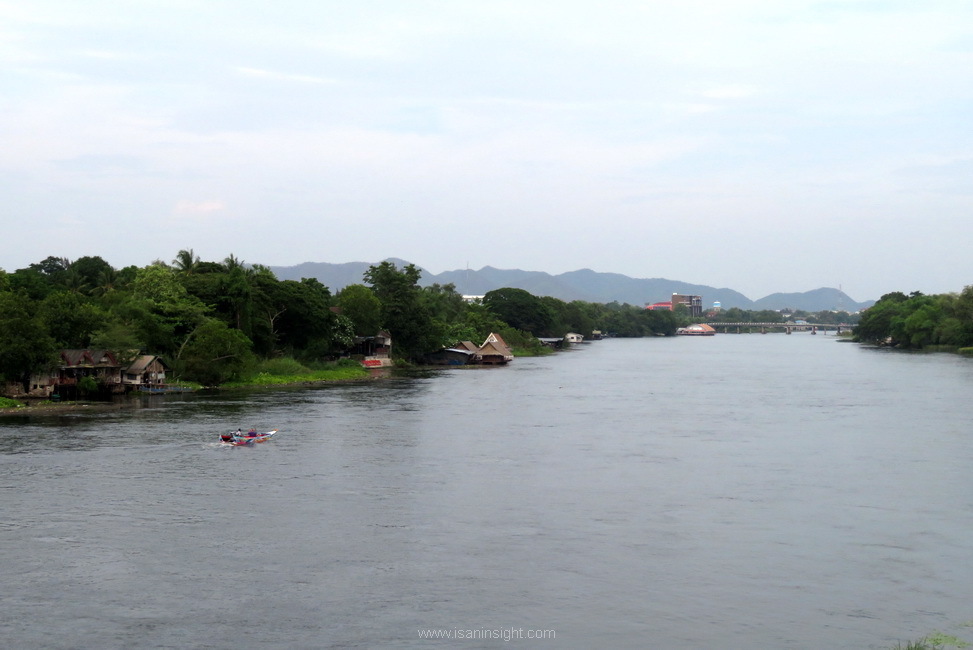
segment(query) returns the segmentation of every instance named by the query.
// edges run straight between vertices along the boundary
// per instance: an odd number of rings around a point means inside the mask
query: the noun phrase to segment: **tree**
[[[441,347],[444,334],[435,324],[427,307],[421,299],[418,281],[422,273],[414,264],[408,264],[401,271],[391,262],[385,261],[377,265],[370,266],[364,275],[364,280],[371,285],[382,306],[382,327],[388,330],[392,338],[394,354],[399,357],[418,361],[425,354]]]
[[[442,285],[435,283],[420,290],[420,298],[426,306],[433,318],[445,323],[451,323],[462,320],[467,305],[461,294],[457,292],[453,282]]]
[[[446,333],[449,340],[447,344],[451,345],[461,341],[470,341],[478,343],[484,341],[491,332],[500,332],[509,326],[499,318],[482,303],[467,303],[461,320],[452,324]],[[503,339],[509,344],[514,344],[505,337]]]
[[[855,340],[866,342],[887,342],[892,345],[910,348],[921,348],[931,344],[963,345],[964,324],[962,318],[954,317],[959,300],[945,295],[931,297],[915,291],[908,296],[900,292],[887,293],[874,305],[863,313],[857,326],[854,330]]]
[[[204,320],[211,310],[195,297],[189,294],[178,280],[174,271],[163,264],[153,264],[137,271],[135,279],[132,284],[132,297],[124,304],[116,307],[115,311],[130,322],[140,333],[139,337],[153,352],[160,353],[176,354],[192,333]]]
[[[113,268],[104,259],[99,256],[86,256],[76,260],[69,265],[68,272],[78,277],[82,286],[90,288],[97,287],[100,278],[107,272],[113,271]]]
[[[252,343],[241,331],[229,328],[224,322],[214,319],[208,319],[191,334],[179,359],[179,365],[185,378],[210,386],[216,386],[241,377],[253,365],[255,358],[251,351]]]
[[[94,333],[105,325],[108,316],[102,310],[77,293],[66,291],[60,291],[48,295],[39,305],[38,313],[47,330],[61,348],[89,348]]]
[[[122,285],[121,274],[111,267],[109,267],[100,272],[93,284],[92,295],[104,298],[112,296]]]
[[[196,270],[200,262],[200,258],[194,254],[193,248],[180,250],[177,254],[176,258],[173,260],[173,264],[178,271],[186,275],[192,275]]]
[[[597,304],[576,300],[568,303],[565,312],[564,318],[569,325],[571,331],[578,332],[589,338],[592,336],[594,330],[598,329],[596,325],[600,310]]]
[[[555,315],[549,306],[541,300],[523,289],[507,287],[486,292],[482,303],[493,312],[499,318],[514,328],[529,332],[537,336],[549,333],[556,320]]]
[[[332,299],[329,289],[314,278],[305,278],[298,282],[289,280],[278,283],[272,295],[270,304],[277,315],[274,319],[275,337],[280,348],[299,358],[316,359],[329,356],[350,346],[353,338],[350,322],[337,316],[330,308]]]
[[[29,269],[37,271],[51,279],[53,282],[58,283],[69,268],[71,263],[67,258],[50,256],[40,262],[29,265]]]
[[[222,289],[223,301],[228,305],[233,318],[233,325],[247,335],[251,334],[252,320],[251,322],[253,301],[251,282],[254,273],[238,264],[231,267],[225,277]]]
[[[33,300],[41,300],[54,290],[57,285],[53,282],[49,276],[34,268],[29,268],[25,269],[20,269],[12,273],[8,274],[8,283],[10,291],[17,291],[24,292],[26,296]]]
[[[936,306],[934,297],[924,297],[914,301],[910,298],[910,312],[902,322],[901,338],[906,342],[908,347],[921,348],[934,342],[934,333],[943,314],[941,309]]]
[[[341,309],[342,313],[352,321],[355,334],[362,336],[374,336],[381,328],[381,317],[382,304],[374,291],[362,284],[353,284],[345,287],[339,292],[336,298],[337,304]]]
[[[110,350],[116,355],[116,359],[121,363],[132,362],[141,351],[150,348],[162,352],[161,348],[154,348],[146,344],[140,331],[135,327],[131,321],[124,320],[117,314],[113,312],[108,317],[107,321],[96,331],[92,334],[90,343],[93,348]]]
[[[26,393],[29,389],[31,375],[55,363],[57,347],[53,338],[47,333],[43,323],[36,313],[36,305],[25,293],[0,292],[0,373],[7,381],[19,381]]]

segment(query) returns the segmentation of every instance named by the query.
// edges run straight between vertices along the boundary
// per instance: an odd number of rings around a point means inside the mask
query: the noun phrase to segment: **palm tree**
[[[187,250],[185,249],[179,251],[173,263],[179,271],[187,275],[191,275],[196,269],[200,261],[199,257],[195,255],[193,249],[191,248]]]
[[[88,294],[89,286],[85,279],[81,274],[74,270],[69,269],[64,273],[62,284],[69,292],[80,294]]]
[[[243,268],[244,262],[236,257],[231,253],[223,262],[224,266],[228,272],[232,271],[236,268]]]
[[[117,271],[113,268],[109,267],[101,271],[98,276],[97,285],[92,290],[92,294],[98,296],[102,296],[110,294],[116,289],[120,281],[120,277]]]
[[[251,267],[246,267],[243,261],[230,254],[224,261],[224,265],[227,271],[224,287],[225,295],[232,307],[237,328],[249,336],[252,334],[252,326],[253,292],[256,275],[255,270]]]

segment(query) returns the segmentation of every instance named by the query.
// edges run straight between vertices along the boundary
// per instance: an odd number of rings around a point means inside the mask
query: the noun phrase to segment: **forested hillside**
[[[266,370],[270,361],[291,368],[315,368],[335,361],[349,350],[356,338],[387,330],[393,339],[393,356],[404,361],[421,362],[426,354],[464,340],[480,342],[493,331],[522,352],[538,352],[538,337],[561,337],[573,331],[589,337],[595,329],[620,338],[671,334],[691,321],[686,310],[654,311],[616,302],[605,304],[535,295],[514,286],[486,291],[482,301],[467,302],[451,283],[422,286],[422,271],[410,263],[400,267],[389,261],[367,267],[356,283],[348,284],[335,294],[315,278],[279,279],[268,267],[247,264],[231,255],[220,262],[200,260],[191,250],[181,250],[170,263],[157,261],[147,266],[116,269],[100,257],[83,257],[74,261],[51,257],[20,270],[0,273],[0,380],[27,384],[32,374],[56,367],[60,349],[109,349],[122,361],[143,353],[164,356],[178,378],[212,386],[245,379]],[[856,332],[859,339],[912,347],[973,345],[973,289],[967,287],[962,293],[936,296],[889,294],[865,313]],[[778,312],[732,309],[717,317],[742,322],[782,317]],[[819,321],[832,317],[846,320],[848,313],[819,313]]]
[[[838,289],[822,288],[804,292],[776,293],[757,300],[752,300],[735,290],[660,278],[635,278],[615,273],[607,273],[584,269],[553,275],[545,272],[495,268],[487,266],[477,270],[470,269],[447,271],[435,275],[422,269],[421,286],[453,284],[461,294],[482,295],[492,290],[506,287],[523,289],[536,296],[549,296],[568,302],[578,300],[603,304],[615,302],[637,306],[670,300],[672,293],[702,296],[704,305],[708,307],[719,301],[724,309],[735,308],[746,310],[799,310],[811,312],[827,310],[855,312],[870,306],[874,301],[857,302]],[[294,279],[313,277],[335,290],[360,281],[361,274],[371,265],[365,262],[357,262],[337,264],[308,262],[294,266],[271,266],[271,270],[280,278]],[[396,259],[389,259],[396,265],[403,266],[409,263]]]
[[[411,264],[400,268],[388,261],[368,267],[356,283],[345,286],[337,295],[316,279],[279,280],[268,267],[247,264],[231,255],[220,262],[202,260],[190,250],[181,250],[172,261],[117,269],[100,257],[83,257],[74,261],[53,257],[12,272],[0,271],[0,373],[5,381],[28,383],[31,375],[56,366],[58,350],[95,348],[113,351],[121,361],[145,352],[163,356],[179,378],[215,386],[254,375],[266,361],[288,359],[305,368],[331,362],[348,350],[357,336],[373,336],[381,329],[391,332],[394,357],[420,362],[425,354],[462,340],[481,341],[492,331],[502,332],[507,342],[523,350],[538,349],[536,337],[562,336],[570,330],[589,335],[595,329],[609,330],[625,337],[672,333],[679,323],[675,313],[654,313],[625,305],[602,305],[534,296],[520,289],[491,290],[481,303],[466,303],[452,284],[420,286],[421,271]]]

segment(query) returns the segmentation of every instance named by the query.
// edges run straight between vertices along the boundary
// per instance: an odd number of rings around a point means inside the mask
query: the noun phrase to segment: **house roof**
[[[75,349],[66,349],[61,351],[60,355],[66,367],[87,366],[117,367],[119,365],[116,360],[113,353],[107,350]]]
[[[164,369],[168,369],[168,366],[161,357],[154,355],[141,355],[127,368],[126,373],[131,374],[138,374],[144,372],[156,359],[162,365]]]
[[[509,353],[509,347],[502,338],[497,333],[491,332],[486,339],[481,347],[481,349],[489,343],[495,343],[501,348],[507,349]]]
[[[508,347],[499,345],[496,343],[488,340],[484,345],[479,348],[479,353],[483,356],[491,356],[495,355],[502,356],[506,358],[512,358],[512,353]]]

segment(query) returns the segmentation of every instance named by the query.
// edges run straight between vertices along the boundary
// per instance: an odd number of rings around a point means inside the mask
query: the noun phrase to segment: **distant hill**
[[[799,293],[775,293],[760,299],[754,302],[754,309],[776,309],[789,308],[797,310],[818,311],[825,309],[854,312],[872,305],[874,301],[858,303],[852,300],[840,290],[832,288],[820,288],[815,290]],[[821,307],[817,305],[833,305],[829,307]]]
[[[701,295],[706,308],[719,301],[724,309],[735,307],[743,309],[798,309],[807,311],[842,310],[854,312],[869,306],[875,301],[856,302],[838,289],[822,288],[802,293],[775,293],[755,301],[732,289],[693,284],[661,278],[641,279],[613,273],[603,273],[585,269],[554,275],[539,271],[505,270],[487,266],[477,270],[463,269],[433,274],[422,268],[421,286],[452,283],[461,294],[482,295],[492,290],[505,287],[520,288],[538,296],[550,296],[566,301],[578,300],[599,303],[619,302],[638,306],[669,300],[673,293]],[[336,293],[346,286],[363,283],[363,275],[375,262],[354,262],[337,264],[308,262],[293,266],[269,266],[279,280],[299,280],[303,278],[315,278]],[[400,259],[390,258],[399,267],[409,263]]]

